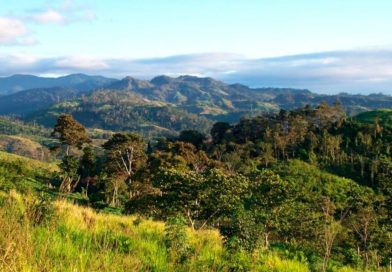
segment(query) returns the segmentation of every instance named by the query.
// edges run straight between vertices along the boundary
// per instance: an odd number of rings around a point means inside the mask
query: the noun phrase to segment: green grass
[[[49,189],[47,185],[50,181],[54,172],[58,171],[58,166],[53,163],[48,163],[4,152],[0,151],[0,191],[4,191],[7,192],[11,190],[18,190],[19,192],[26,193],[44,194],[50,196],[54,194],[54,191]]]
[[[28,213],[29,199],[11,191],[9,195],[3,195],[3,203],[0,213],[1,217],[0,222],[0,257],[0,271],[171,271],[185,270],[200,271],[219,271],[223,266],[223,258],[224,254],[221,239],[216,231],[190,232],[191,242],[195,249],[194,255],[183,266],[177,266],[169,262],[164,241],[164,223],[145,220],[135,223],[137,218],[132,216],[120,216],[97,213],[90,209],[76,206],[62,200],[53,202],[54,215],[50,221],[45,224],[35,226]]]
[[[392,109],[380,109],[382,110],[369,111],[358,114],[354,119],[358,121],[370,124],[373,124],[377,117],[381,125],[385,127],[392,128]]]
[[[189,244],[194,250],[184,263],[174,263],[169,257],[169,253],[165,245],[165,223],[145,219],[141,220],[134,216],[121,216],[99,213],[89,208],[77,206],[63,200],[58,200],[48,204],[53,211],[47,220],[37,221],[35,209],[40,207],[31,195],[21,195],[12,190],[9,194],[0,193],[0,271],[254,271],[277,272],[306,272],[311,270],[306,262],[284,258],[276,252],[270,251],[259,251],[251,255],[243,252],[229,254],[223,246],[222,240],[218,232],[214,230],[193,231],[188,228]],[[346,266],[332,271],[357,271]]]

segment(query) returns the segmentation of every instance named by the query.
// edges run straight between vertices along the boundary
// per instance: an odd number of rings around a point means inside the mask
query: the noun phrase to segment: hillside
[[[41,77],[30,75],[15,75],[8,77],[0,77],[0,95],[5,95],[15,93],[23,90],[32,89],[37,89],[59,87],[75,89],[79,91],[87,91],[95,89],[109,84],[115,80],[113,79],[107,78],[100,76],[90,76],[82,74],[72,74],[65,76],[54,78]]]
[[[26,198],[14,192],[7,194],[0,194],[0,223],[2,227],[0,231],[0,247],[12,251],[13,255],[5,254],[0,265],[2,271],[83,271],[210,271],[230,271],[237,266],[246,264],[251,271],[290,271],[305,272],[309,271],[307,264],[281,257],[276,252],[262,253],[252,257],[239,253],[235,258],[228,258],[228,253],[223,247],[221,238],[217,232],[212,230],[196,231],[186,230],[189,241],[186,242],[192,247],[193,252],[190,259],[183,263],[178,263],[169,256],[175,251],[167,251],[165,244],[167,237],[164,223],[141,219],[134,216],[120,216],[98,213],[88,208],[79,207],[63,201],[56,201],[50,207],[54,218],[46,218],[38,223],[31,213],[34,199],[30,196]],[[23,220],[18,220],[16,216],[22,216]]]
[[[99,129],[87,130],[70,115],[61,115],[53,129],[56,142],[52,149],[57,155],[48,163],[0,152],[0,251],[3,258],[1,264],[16,270],[38,270],[43,267],[48,270],[66,271],[70,269],[110,271],[136,270],[143,271],[382,271],[388,268],[391,251],[390,205],[392,200],[390,187],[391,173],[391,130],[347,118],[341,106],[322,104],[316,107],[305,107],[290,111],[245,118],[234,124],[216,122],[207,137],[197,130],[181,131],[178,137],[152,139],[128,132],[116,133]],[[113,104],[131,107],[142,104],[146,107],[172,107],[170,103],[153,101],[126,90],[101,90],[80,98],[77,103],[104,107]],[[21,135],[3,135],[4,146],[14,146],[26,154],[37,145]],[[5,118],[5,129],[14,122],[16,130],[28,134],[38,127]],[[70,109],[76,112],[80,105],[67,102]]]
[[[39,125],[32,123],[26,123],[17,119],[9,117],[0,117],[0,134],[12,135],[16,135],[21,134],[39,137],[40,136],[45,137],[49,137],[50,135],[50,130]]]
[[[229,85],[211,78],[202,78],[191,76],[182,76],[175,78],[164,76],[158,76],[149,81],[127,77],[121,80],[113,80],[108,84],[88,92],[82,92],[78,89],[60,88],[26,90],[12,95],[0,97],[0,114],[13,115],[21,115],[24,120],[31,121],[47,126],[52,126],[60,113],[71,113],[83,124],[90,128],[97,128],[116,131],[137,131],[149,136],[160,135],[176,135],[179,131],[192,128],[207,132],[215,121],[237,122],[241,117],[277,112],[281,109],[289,110],[307,105],[315,106],[325,101],[331,105],[339,101],[349,116],[357,113],[382,107],[387,108],[392,106],[392,97],[380,94],[367,96],[343,94],[329,96],[312,93],[307,90],[268,88],[252,88],[239,84]]]
[[[91,128],[100,128],[108,130],[125,131],[125,130],[138,131],[148,135],[174,135],[179,131],[186,129],[198,129],[206,132],[213,123],[208,119],[186,111],[176,106],[169,103],[158,101],[152,101],[132,92],[125,90],[99,90],[90,94],[68,102],[57,104],[45,110],[37,112],[27,116],[25,120],[34,121],[45,126],[53,126],[58,116],[62,113],[70,113],[83,124]]]
[[[301,272],[316,271],[314,265],[302,255],[292,255],[278,246],[267,251],[263,250],[250,254],[244,251],[232,252],[224,246],[224,240],[216,229],[193,230],[177,223],[155,221],[135,215],[116,215],[73,204],[66,200],[56,198],[56,192],[47,187],[47,177],[58,169],[52,165],[1,152],[0,153],[0,250],[1,254],[0,271],[7,271],[128,271],[252,271]],[[309,175],[320,176],[323,181],[329,183],[332,187],[342,181],[337,177],[319,172],[313,167],[293,161],[289,166],[278,171],[289,171],[290,167],[305,167],[306,172],[290,173],[294,180],[301,176],[302,181],[309,184],[313,182]],[[342,272],[351,272],[360,271],[350,267],[335,266],[333,271]],[[338,188],[342,193],[351,181],[345,180]],[[184,253],[185,259],[180,258]]]
[[[53,104],[61,102],[65,100],[73,99],[77,97],[80,92],[74,89],[69,89],[61,87],[52,87],[54,88],[49,88],[33,89],[21,91],[14,94],[9,95],[5,96],[0,96],[0,115],[23,115],[46,108]]]
[[[380,110],[364,112],[359,114],[355,116],[355,120],[365,123],[370,124],[374,124],[376,120],[377,121],[383,126],[392,129],[392,109],[380,109]]]
[[[158,76],[149,81],[136,79],[131,77],[127,77],[121,80],[108,85],[106,89],[115,90],[126,90],[138,94],[150,100],[162,101],[175,104],[177,106],[185,109],[190,112],[206,115],[220,115],[229,114],[234,112],[251,113],[274,111],[280,108],[288,110],[304,106],[308,104],[312,106],[325,102],[332,104],[340,101],[345,109],[350,114],[354,114],[361,111],[383,107],[387,108],[392,106],[392,97],[380,94],[375,94],[367,96],[361,95],[352,95],[344,93],[336,95],[324,95],[313,93],[307,90],[283,88],[251,88],[247,86],[239,84],[228,85],[223,82],[210,78],[202,78],[191,76],[182,76],[175,78],[164,76]]]
[[[37,142],[25,137],[9,135],[0,135],[0,150],[15,154],[20,155],[31,158],[41,160],[46,160],[49,156],[49,150],[45,147]]]

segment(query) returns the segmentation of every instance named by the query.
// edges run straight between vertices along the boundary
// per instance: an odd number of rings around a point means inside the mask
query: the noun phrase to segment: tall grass
[[[256,252],[252,255],[242,252],[230,253],[224,249],[220,234],[214,230],[194,231],[187,229],[189,239],[187,241],[192,249],[191,253],[184,262],[173,262],[165,242],[165,223],[145,219],[141,219],[134,216],[121,216],[96,212],[89,208],[77,206],[63,200],[51,202],[42,201],[30,195],[22,195],[13,191],[6,193],[0,191],[0,271],[132,271],[250,271],[303,272],[310,271],[308,263],[283,258],[276,252]],[[341,271],[356,271],[344,267]]]
[[[53,203],[53,216],[48,220],[38,220],[33,215],[38,213],[31,207],[36,202],[29,200],[31,197],[22,196],[12,191],[8,194],[2,194],[0,213],[0,271],[169,271],[172,266],[168,261],[167,252],[164,241],[165,236],[163,223],[146,220],[140,220],[131,216],[120,216],[96,213],[92,209],[79,207],[63,201],[57,201]],[[218,271],[223,262],[223,250],[218,232],[212,231],[205,231],[203,232],[190,232],[195,252],[184,267],[176,267],[175,270],[180,269],[198,271]]]
[[[308,272],[312,266],[305,261],[292,260],[277,251],[261,251],[251,254],[244,252],[230,252],[225,249],[220,234],[215,230],[192,231],[186,228],[186,245],[178,247],[168,247],[167,239],[171,237],[167,232],[169,228],[163,223],[131,216],[123,216],[97,212],[89,208],[78,206],[64,200],[55,200],[58,195],[47,188],[43,181],[50,179],[50,174],[58,169],[55,165],[28,159],[22,157],[0,152],[0,271],[32,271],[172,271],[225,271]],[[347,267],[332,267],[330,272],[353,272],[358,270]],[[189,250],[184,261],[180,261],[175,257],[184,253],[176,252],[180,248]]]

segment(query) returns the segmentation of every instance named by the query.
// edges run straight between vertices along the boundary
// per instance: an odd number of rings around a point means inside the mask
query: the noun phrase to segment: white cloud
[[[49,9],[49,10],[41,12],[32,16],[32,18],[35,22],[42,23],[64,23],[65,21],[65,17],[57,11],[53,10],[54,9]]]
[[[93,71],[94,70],[100,70],[109,68],[109,67],[104,60],[102,60],[94,58],[81,56],[72,56],[74,57],[69,57],[61,58],[55,61],[55,66],[64,69],[76,69]]]
[[[73,0],[64,0],[60,5],[52,4],[45,9],[32,10],[26,18],[36,23],[43,24],[68,24],[77,22],[88,21],[93,21],[97,19],[96,13],[92,10],[90,6],[86,5],[76,5]]]
[[[18,43],[18,39],[26,35],[28,31],[25,25],[20,21],[14,18],[0,17],[0,44],[11,44]]]

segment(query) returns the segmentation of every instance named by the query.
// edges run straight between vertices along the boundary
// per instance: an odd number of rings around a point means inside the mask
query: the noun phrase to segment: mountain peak
[[[161,75],[161,76],[154,77],[150,82],[155,85],[160,85],[169,84],[175,80],[174,78],[164,75]]]
[[[220,87],[227,86],[226,84],[220,81],[214,79],[210,77],[200,77],[188,75],[184,75],[179,77],[178,76],[177,80],[182,82],[189,83],[195,83],[203,87],[213,87],[211,86]]]
[[[108,87],[109,89],[128,90],[138,89],[143,88],[150,87],[151,85],[149,81],[139,80],[134,78],[130,76],[126,76],[126,77],[109,85]]]

